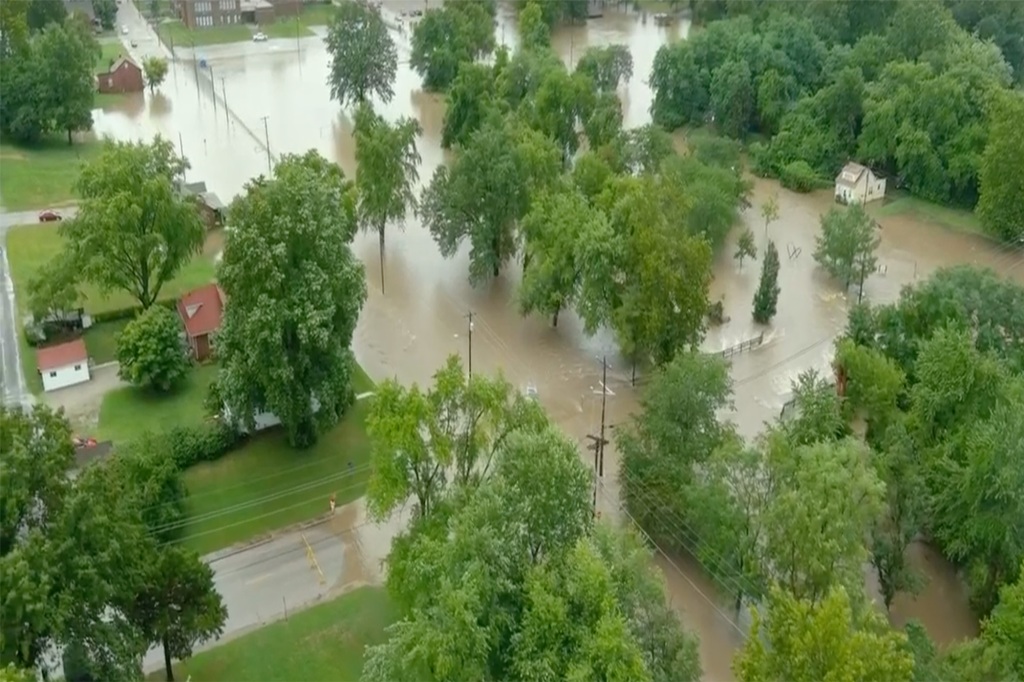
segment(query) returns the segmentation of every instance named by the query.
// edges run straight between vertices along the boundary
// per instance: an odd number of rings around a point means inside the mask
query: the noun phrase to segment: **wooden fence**
[[[724,359],[751,349],[758,347],[764,343],[764,332],[762,331],[759,335],[743,341],[737,344],[718,352]]]

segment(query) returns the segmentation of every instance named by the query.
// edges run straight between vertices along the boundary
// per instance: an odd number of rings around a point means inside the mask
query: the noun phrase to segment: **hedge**
[[[212,422],[198,425],[174,427],[165,432],[165,436],[169,441],[171,450],[176,464],[180,470],[184,470],[197,463],[216,460],[239,446],[244,436],[237,430],[220,422]]]
[[[134,305],[100,312],[92,315],[92,319],[94,323],[99,323],[117,321],[133,318],[142,312],[142,305]],[[157,300],[155,305],[161,305],[173,311],[176,310],[177,299],[170,298]]]

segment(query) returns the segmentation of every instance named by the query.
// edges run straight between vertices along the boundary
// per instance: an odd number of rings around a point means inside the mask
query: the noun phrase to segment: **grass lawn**
[[[112,40],[100,43],[101,50],[101,54],[96,63],[95,72],[98,74],[107,73],[112,62],[116,61],[120,56],[128,56],[128,51],[119,39]]]
[[[290,38],[303,37],[315,35],[308,27],[327,25],[338,10],[333,4],[311,4],[304,6],[298,17],[283,17],[271,24],[260,26],[260,30],[272,38]]]
[[[147,431],[161,431],[173,426],[188,426],[201,424],[206,418],[203,403],[209,386],[217,376],[217,365],[208,364],[195,367],[181,387],[169,394],[161,394],[134,387],[119,388],[104,395],[100,407],[97,437],[102,440],[125,441],[138,436]]]
[[[191,520],[185,530],[184,543],[197,552],[204,554],[252,539],[280,528],[311,519],[325,511],[330,494],[336,494],[339,507],[363,495],[370,472],[364,467],[369,462],[370,444],[365,431],[365,421],[370,405],[368,399],[356,402],[338,425],[321,437],[315,446],[307,450],[294,450],[288,446],[281,431],[276,429],[256,435],[237,450],[216,461],[197,465],[184,472],[184,479],[189,492],[187,512]],[[372,389],[372,383],[360,369],[354,379],[356,394]],[[103,429],[103,411],[101,407],[100,424]]]
[[[40,209],[72,203],[74,199],[73,187],[78,177],[81,164],[97,156],[103,146],[98,142],[76,142],[72,145],[67,144],[66,138],[57,136],[30,147],[15,146],[7,143],[0,144],[0,202],[8,211],[19,211]]]
[[[253,632],[201,653],[190,660],[174,665],[175,679],[196,682],[353,682],[361,677],[365,647],[385,642],[384,628],[397,620],[399,615],[382,588],[364,587],[292,615],[288,620],[275,622]],[[163,682],[165,673],[161,670],[147,677],[152,682]]]
[[[925,223],[932,223],[956,231],[975,234],[984,234],[977,218],[972,212],[961,209],[944,206],[926,201],[912,196],[897,194],[893,201],[888,201],[873,213],[880,217],[893,216],[907,216]]]
[[[130,320],[118,320],[95,324],[87,330],[83,335],[90,359],[98,365],[116,360],[116,337]]]
[[[170,21],[159,24],[157,31],[158,35],[163,42],[173,49],[238,42],[251,40],[253,32],[246,24],[232,24],[200,29],[190,30],[179,21]]]

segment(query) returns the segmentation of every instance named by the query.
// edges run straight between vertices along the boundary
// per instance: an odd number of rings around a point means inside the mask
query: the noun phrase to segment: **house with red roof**
[[[208,359],[213,353],[212,335],[219,329],[223,315],[225,300],[223,291],[215,282],[186,293],[177,303],[177,311],[183,323],[188,344],[195,358],[200,361]]]
[[[81,338],[52,346],[37,349],[37,367],[41,376],[44,390],[48,392],[89,381],[91,377],[88,362],[88,354],[84,341]]]

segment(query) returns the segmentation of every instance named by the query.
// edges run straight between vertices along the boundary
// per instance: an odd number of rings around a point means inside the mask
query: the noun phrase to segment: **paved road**
[[[0,231],[0,279],[4,289],[0,297],[0,384],[2,384],[2,399],[5,404],[31,405],[33,398],[27,387],[21,364],[17,333],[15,291],[11,277],[5,244],[5,232]]]

